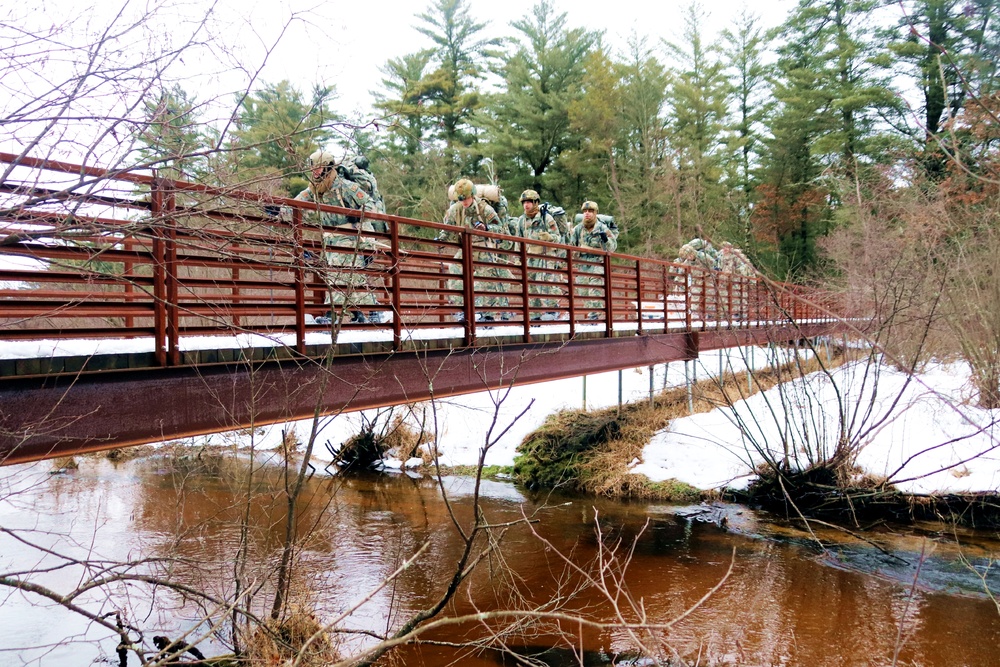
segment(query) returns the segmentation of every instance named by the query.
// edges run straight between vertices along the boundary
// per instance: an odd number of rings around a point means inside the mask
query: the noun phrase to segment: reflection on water
[[[1000,613],[983,591],[983,581],[1000,591],[1000,582],[987,567],[999,544],[988,535],[963,533],[961,549],[950,535],[915,529],[904,535],[870,535],[885,551],[843,533],[822,532],[827,550],[818,549],[799,528],[765,521],[748,511],[728,507],[728,528],[679,517],[671,507],[590,499],[526,496],[509,483],[488,482],[481,487],[483,513],[492,524],[512,522],[545,506],[530,529],[521,524],[506,530],[501,553],[485,560],[445,612],[450,615],[497,609],[541,607],[559,596],[565,608],[597,621],[612,621],[616,608],[593,588],[580,586],[584,574],[596,575],[595,557],[617,546],[622,559],[602,572],[605,577],[621,577],[617,611],[658,625],[680,617],[733,568],[728,581],[694,613],[659,635],[676,664],[729,665],[890,665],[897,650],[899,665],[995,665],[994,647],[1000,637]],[[134,571],[171,577],[225,602],[237,596],[258,613],[266,613],[272,592],[269,587],[286,529],[284,481],[273,467],[247,480],[248,460],[193,460],[180,465],[153,458],[115,465],[91,458],[70,474],[50,475],[50,463],[0,469],[0,527],[13,533],[0,533],[0,577],[28,569],[45,570],[31,580],[63,594],[78,585],[83,573],[67,557],[101,562],[143,560]],[[341,479],[315,478],[308,485],[296,526],[302,538],[294,595],[330,619],[361,603],[340,625],[353,631],[385,633],[438,600],[463,545],[454,523],[467,527],[473,516],[474,486],[469,478],[445,478],[446,504],[435,479],[373,475]],[[453,626],[423,636],[429,643],[405,651],[405,664],[518,664],[515,655],[535,655],[549,665],[606,664],[632,654],[637,646],[629,632],[563,623],[536,624],[506,638],[510,651],[460,652],[436,643],[483,635],[483,626]],[[4,588],[0,590],[0,664],[85,665],[113,653],[116,642],[107,631],[36,596]],[[203,633],[200,646],[209,654],[226,653],[231,631],[227,611],[211,602],[196,603],[174,592],[133,582],[83,594],[76,602],[96,615],[121,610],[147,634]],[[387,586],[384,579],[426,543],[431,545],[419,562]],[[372,640],[354,633],[343,643],[346,652]],[[550,648],[562,639],[583,652]],[[243,548],[250,558],[241,569],[235,557]],[[583,570],[574,573],[560,553]],[[919,571],[919,585],[911,596],[911,583]]]

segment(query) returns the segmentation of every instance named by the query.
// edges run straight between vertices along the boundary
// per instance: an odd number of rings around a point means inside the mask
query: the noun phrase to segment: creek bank
[[[836,471],[826,468],[814,468],[800,472],[767,470],[761,472],[746,490],[728,490],[722,494],[725,499],[791,519],[803,517],[844,523],[863,528],[886,522],[905,525],[926,521],[938,522],[978,529],[1000,529],[1000,496],[994,493],[973,493],[923,494],[905,493],[884,485],[878,480],[862,478],[858,484],[838,484]]]
[[[687,503],[718,498],[720,492],[700,489],[676,479],[654,481],[631,470],[641,461],[644,448],[656,432],[666,429],[672,420],[732,405],[752,394],[764,391],[792,378],[819,370],[822,363],[812,358],[754,371],[750,379],[747,372],[729,373],[692,383],[690,394],[684,385],[660,392],[650,401],[635,402],[598,410],[563,410],[549,416],[540,428],[529,434],[519,446],[513,469],[514,479],[529,489],[561,489],[615,498]],[[843,364],[844,353],[838,349],[825,366]]]
[[[746,489],[703,490],[675,479],[655,481],[634,472],[640,470],[644,447],[654,434],[668,428],[672,420],[731,406],[790,379],[819,370],[820,361],[814,358],[754,372],[748,386],[747,372],[694,382],[692,393],[693,410],[689,410],[687,388],[679,387],[658,394],[652,402],[635,403],[594,411],[562,411],[550,416],[540,428],[528,435],[520,445],[514,466],[514,479],[529,490],[554,489],[618,498],[684,503],[722,499],[765,510],[790,519],[808,517],[863,528],[885,522],[908,524],[921,521],[942,521],[948,524],[990,529],[1000,527],[1000,497],[995,493],[920,493],[900,491],[882,479],[836,463],[826,463],[801,471],[761,465]],[[824,365],[827,369],[844,364],[843,350],[839,350]]]

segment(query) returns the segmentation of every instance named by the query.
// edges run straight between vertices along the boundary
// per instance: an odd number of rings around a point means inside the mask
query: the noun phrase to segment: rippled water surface
[[[866,541],[836,530],[814,527],[823,549],[801,528],[735,507],[699,509],[577,498],[529,496],[506,482],[483,482],[481,506],[488,521],[497,525],[532,516],[536,523],[506,528],[501,551],[483,562],[446,614],[550,604],[556,595],[566,598],[567,609],[598,621],[614,618],[614,606],[592,589],[580,588],[580,577],[566,561],[593,574],[597,556],[616,548],[619,558],[606,574],[621,576],[617,610],[632,621],[641,613],[653,625],[681,619],[657,638],[676,664],[723,665],[892,665],[997,665],[1000,613],[986,590],[1000,590],[989,563],[1000,551],[995,535],[951,530],[942,525],[865,533]],[[52,475],[52,463],[0,469],[0,577],[33,570],[32,582],[63,595],[85,579],[81,565],[66,559],[89,560],[91,577],[111,561],[160,559],[136,564],[133,571],[162,573],[222,600],[240,593],[263,614],[271,597],[268,581],[285,533],[283,483],[275,471],[246,480],[246,461],[143,459],[117,464],[89,457],[75,470]],[[438,599],[463,546],[450,514],[463,526],[471,520],[474,485],[468,477],[445,477],[446,504],[434,478],[373,475],[346,479],[314,478],[308,486],[298,528],[304,539],[293,595],[328,620],[359,604],[343,625],[354,630],[384,632]],[[34,664],[70,667],[113,659],[116,642],[107,631],[35,593],[0,587],[0,665]],[[507,656],[493,650],[471,653],[432,643],[405,652],[405,664],[518,664],[513,654],[531,654],[552,665],[606,664],[632,656],[637,645],[626,631],[562,624],[509,636]],[[120,611],[149,638],[154,634],[203,633],[200,646],[209,655],[227,652],[228,617],[223,608],[193,603],[175,592],[134,581],[80,594],[72,602],[95,616]],[[482,634],[482,628],[469,625],[439,629],[423,638],[443,643]],[[425,544],[430,545],[419,561],[388,586],[384,579]],[[685,611],[721,582],[731,567],[729,577],[699,609],[682,619]],[[353,633],[341,649],[349,652],[372,640]],[[579,652],[556,646],[560,630]],[[251,560],[244,569],[236,565],[241,544]],[[249,517],[247,532],[240,533],[241,517]]]

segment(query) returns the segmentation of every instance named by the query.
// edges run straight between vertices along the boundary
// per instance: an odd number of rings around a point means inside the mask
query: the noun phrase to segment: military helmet
[[[462,201],[465,199],[473,196],[474,186],[471,180],[463,178],[456,182],[454,188],[454,194],[458,201]]]
[[[581,211],[593,210],[595,213],[599,213],[599,208],[596,202],[589,200],[583,203],[581,207]]]
[[[311,169],[324,166],[336,166],[338,161],[332,153],[323,149],[318,149],[310,155],[307,161],[307,166]]]
[[[520,202],[523,203],[526,201],[533,201],[537,202],[540,201],[540,196],[535,190],[531,189],[527,189],[521,194],[520,198]]]

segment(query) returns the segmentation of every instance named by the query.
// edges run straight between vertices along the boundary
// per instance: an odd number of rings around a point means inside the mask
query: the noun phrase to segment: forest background
[[[411,18],[415,51],[383,61],[381,82],[350,75],[323,77],[306,90],[291,79],[267,81],[268,61],[298,26],[316,27],[314,10],[287,11],[265,33],[238,29],[228,4],[170,2],[59,12],[60,1],[29,8],[9,7],[3,26],[3,151],[125,169],[156,169],[165,176],[289,197],[306,186],[303,170],[307,156],[320,146],[369,157],[390,213],[439,221],[446,206],[446,186],[462,176],[500,182],[518,215],[517,194],[528,187],[573,213],[584,199],[595,199],[621,226],[620,252],[670,258],[694,235],[738,244],[767,276],[841,289],[886,327],[887,350],[905,369],[933,353],[958,353],[970,362],[984,408],[1000,404],[1000,280],[993,269],[997,255],[1000,33],[996,0],[800,0],[768,30],[748,6],[719,32],[709,32],[703,6],[688,4],[682,25],[645,25],[671,35],[633,35],[623,47],[611,47],[599,15],[582,27],[550,0],[541,0],[497,37],[471,0],[431,0]],[[369,61],[379,59],[378,20],[372,19],[350,35]],[[339,90],[373,89],[372,112],[340,109]],[[234,76],[245,85],[207,96],[206,79],[227,82]],[[322,72],[312,55],[302,59],[302,72]],[[248,35],[256,35],[257,60],[247,58]]]

